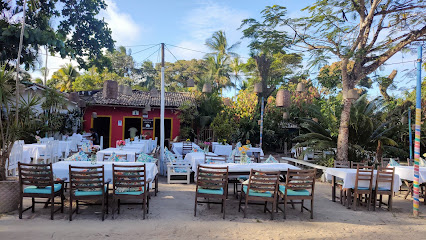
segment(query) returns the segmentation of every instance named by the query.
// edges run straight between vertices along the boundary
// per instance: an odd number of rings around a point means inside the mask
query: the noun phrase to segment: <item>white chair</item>
[[[39,161],[44,161],[45,164],[51,163],[54,157],[53,148],[53,141],[50,141],[46,143],[46,147],[43,154],[40,154],[40,157],[36,160],[38,161],[37,163],[41,162]]]
[[[62,160],[62,152],[59,145],[59,141],[57,140],[53,140],[52,142],[51,140],[52,146],[52,163],[58,162],[61,158]]]
[[[12,177],[17,175],[18,163],[22,159],[23,153],[23,144],[20,143],[21,140],[17,141],[15,141],[8,159],[6,172],[7,176],[11,176]]]
[[[174,155],[169,152],[169,154],[165,154],[168,162],[167,165],[167,180],[168,184],[173,183],[185,183],[190,184],[191,164],[187,161],[183,160],[182,158],[178,158]],[[172,179],[173,176],[185,176],[185,179]]]

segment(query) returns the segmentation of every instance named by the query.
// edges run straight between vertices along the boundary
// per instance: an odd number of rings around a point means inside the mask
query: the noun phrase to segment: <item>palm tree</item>
[[[229,45],[226,36],[225,32],[221,30],[218,31],[214,32],[211,38],[207,39],[205,45],[214,52],[210,54],[216,55],[220,54],[229,56],[233,56],[235,57],[238,55],[232,51],[239,46],[240,42],[235,43],[230,46]]]
[[[76,78],[80,75],[75,67],[70,63],[62,66],[59,70],[55,72],[52,76],[51,83],[52,81],[56,88],[63,92],[71,92],[72,90],[72,85]]]
[[[235,79],[235,84],[234,82],[235,90],[236,90],[238,85],[237,82],[239,82],[241,78],[240,73],[243,68],[243,65],[239,57],[237,57],[239,56],[235,57],[231,60],[230,67]],[[235,91],[235,96],[236,94],[236,92]]]

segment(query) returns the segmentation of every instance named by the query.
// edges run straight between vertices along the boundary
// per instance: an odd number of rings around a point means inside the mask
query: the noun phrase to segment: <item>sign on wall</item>
[[[137,110],[133,110],[132,113],[133,116],[138,116],[139,115],[139,111]]]
[[[153,130],[153,120],[151,119],[144,119],[143,122],[143,130]]]

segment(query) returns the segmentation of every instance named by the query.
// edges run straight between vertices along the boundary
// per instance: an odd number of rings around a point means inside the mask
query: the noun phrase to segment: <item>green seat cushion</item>
[[[310,196],[310,192],[307,190],[295,190],[287,189],[287,196]],[[284,195],[285,193],[285,188],[286,190],[285,186],[280,185],[279,187],[279,191],[283,193]]]
[[[120,195],[140,195],[144,193],[143,189],[142,191],[136,191],[120,192],[115,192],[115,194]]]
[[[89,196],[102,195],[102,191],[101,190],[97,191],[86,191],[76,190],[74,193],[75,196]],[[107,193],[108,189],[107,190],[107,186],[105,186],[105,193]]]
[[[369,190],[369,187],[358,187],[358,190]]]
[[[51,186],[48,186],[44,188],[38,188],[35,186],[29,186],[24,189],[24,193],[44,194],[51,194]],[[62,184],[54,184],[54,192],[58,192],[62,188]]]
[[[266,192],[259,192],[251,190],[249,192],[249,196],[267,197],[272,197],[272,193],[268,191]],[[243,185],[243,190],[246,194],[248,186],[247,185]]]
[[[390,191],[390,188],[384,187],[379,187],[378,190],[381,191]]]
[[[207,194],[212,194],[223,195],[223,192],[224,194],[223,188],[217,189],[210,189],[198,188],[198,192],[200,193]]]

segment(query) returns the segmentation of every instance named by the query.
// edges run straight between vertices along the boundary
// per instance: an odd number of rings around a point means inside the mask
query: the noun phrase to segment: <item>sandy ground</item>
[[[113,221],[110,214],[105,221],[101,222],[98,206],[83,206],[80,215],[75,215],[72,222],[68,221],[67,209],[62,213],[56,213],[53,222],[49,218],[49,209],[43,209],[41,205],[36,206],[36,212],[26,211],[22,220],[19,220],[17,211],[9,214],[0,216],[0,238],[9,240],[16,239],[22,240],[29,239],[120,239],[124,240],[139,239],[341,239],[345,238],[364,239],[426,239],[426,220],[421,217],[416,219],[412,217],[412,201],[403,199],[402,195],[398,195],[395,199],[393,212],[389,212],[384,209],[379,209],[374,212],[361,207],[356,211],[348,209],[337,203],[331,201],[331,188],[329,183],[316,183],[314,220],[310,220],[308,212],[301,213],[296,204],[296,209],[289,209],[286,221],[281,212],[277,214],[275,220],[270,220],[270,215],[263,212],[263,207],[254,205],[250,207],[247,218],[243,218],[242,212],[238,212],[238,200],[231,196],[226,205],[226,220],[221,220],[220,205],[212,205],[210,211],[204,204],[198,207],[197,217],[193,216],[195,185],[174,184],[170,185],[164,183],[164,179],[161,179],[159,195],[151,199],[150,212],[146,220],[142,220],[141,209],[134,205],[122,206],[122,213]],[[420,210],[426,213],[426,206],[421,204]],[[30,201],[25,201],[26,206],[30,206]]]

